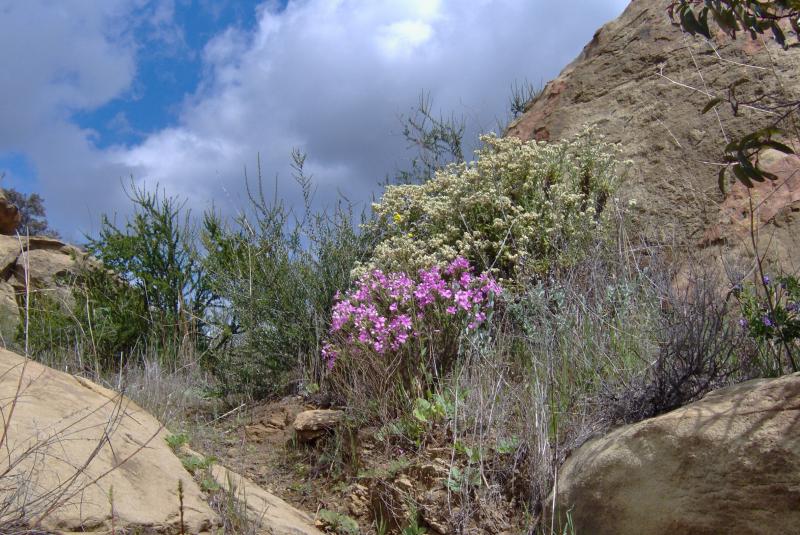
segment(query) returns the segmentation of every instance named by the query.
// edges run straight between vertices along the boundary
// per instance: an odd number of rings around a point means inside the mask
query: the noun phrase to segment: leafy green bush
[[[356,262],[365,259],[370,249],[369,234],[357,232],[355,226],[358,221],[351,207],[341,202],[329,210],[315,213],[311,209],[311,181],[303,172],[304,156],[295,152],[296,178],[300,183],[306,202],[304,218],[297,220],[278,198],[269,203],[262,192],[260,175],[258,192],[250,194],[251,215],[242,214],[229,226],[214,214],[206,214],[202,238],[208,254],[204,264],[210,286],[226,306],[213,317],[214,345],[209,354],[209,362],[225,393],[237,393],[260,397],[280,391],[292,377],[305,371],[307,378],[319,383],[322,367],[318,358],[322,340],[326,334],[335,293],[345,290],[350,282],[350,271]]]
[[[741,306],[742,317],[739,323],[758,345],[762,354],[758,360],[761,375],[770,376],[782,375],[788,368],[793,372],[798,371],[800,352],[800,283],[797,277],[792,275],[782,275],[773,280],[768,276],[764,276],[760,284],[746,283],[737,285],[732,292]]]
[[[156,350],[166,364],[177,365],[182,354],[204,344],[204,327],[206,314],[217,298],[209,289],[196,246],[195,232],[191,224],[190,214],[177,199],[132,185],[129,196],[134,206],[134,214],[121,228],[103,214],[99,236],[89,237],[87,247],[90,253],[102,262],[103,267],[90,267],[84,275],[83,286],[76,294],[80,313],[75,315],[86,325],[85,332],[90,334],[92,347],[102,360],[113,362],[122,355],[127,356],[137,344]]]
[[[370,263],[359,268],[359,274],[374,268],[413,273],[422,268],[445,264],[459,256],[465,257],[480,270],[493,270],[504,278],[516,278],[522,275],[540,276],[574,262],[605,220],[605,208],[615,185],[616,147],[595,138],[588,131],[574,139],[559,143],[524,142],[514,137],[482,136],[483,145],[473,163],[452,164],[437,172],[434,178],[423,184],[388,186],[380,202],[373,206],[376,217],[367,227],[382,236]]]

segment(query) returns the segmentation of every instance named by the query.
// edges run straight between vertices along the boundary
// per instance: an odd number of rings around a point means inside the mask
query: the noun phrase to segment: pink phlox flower
[[[461,290],[456,292],[455,299],[456,303],[464,310],[470,310],[471,306],[470,300],[471,302],[472,293],[468,290]]]
[[[459,256],[454,259],[447,267],[445,271],[448,275],[454,275],[457,271],[470,269],[470,265],[468,260],[463,257]]]
[[[333,367],[337,357],[338,357],[338,353],[335,349],[330,343],[324,344],[321,352],[323,359],[326,363],[328,369],[331,370]]]
[[[410,330],[412,326],[412,322],[411,317],[405,314],[397,317],[392,321],[392,328],[396,330],[400,328],[406,330]]]

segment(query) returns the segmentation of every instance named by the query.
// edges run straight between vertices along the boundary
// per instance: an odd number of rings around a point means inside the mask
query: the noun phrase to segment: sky
[[[629,0],[169,0],[0,0],[0,172],[5,174],[0,185],[43,195],[51,225],[69,240],[79,242],[98,231],[101,213],[123,219],[132,207],[123,187],[132,182],[180,197],[197,214],[211,207],[232,215],[246,204],[244,173],[254,177],[259,157],[264,178],[292,206],[301,198],[290,172],[292,149],[307,153],[306,167],[316,186],[315,201],[320,207],[341,197],[367,204],[385,181],[407,167],[414,154],[402,135],[402,118],[412,112],[424,92],[438,114],[462,116],[467,125],[466,140],[471,147],[480,132],[497,131],[507,120],[512,85],[526,82],[541,85],[558,74],[579,52],[601,25],[621,14]]]

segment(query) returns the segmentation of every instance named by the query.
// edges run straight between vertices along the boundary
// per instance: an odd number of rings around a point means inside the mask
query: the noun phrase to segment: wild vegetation
[[[449,448],[448,500],[458,504],[451,523],[462,532],[485,510],[503,503],[525,514],[526,528],[549,532],[538,521],[565,455],[593,434],[675,409],[718,387],[755,377],[770,377],[797,370],[800,362],[800,284],[793,274],[769,273],[759,261],[756,281],[723,280],[718,273],[698,267],[686,273],[686,258],[666,244],[645,243],[628,222],[628,208],[618,189],[628,163],[618,161],[617,148],[590,131],[576,138],[550,143],[484,136],[471,162],[464,161],[458,127],[435,119],[423,106],[423,122],[409,122],[408,138],[426,154],[364,214],[344,202],[317,210],[303,154],[294,153],[295,179],[306,203],[298,212],[265,192],[261,172],[248,187],[250,206],[233,220],[212,211],[194,219],[180,200],[132,186],[133,215],[120,226],[104,216],[99,234],[88,238],[87,248],[103,265],[86,265],[74,282],[73,303],[68,307],[42,299],[31,301],[28,329],[21,331],[34,358],[86,355],[78,370],[117,384],[159,414],[176,397],[199,404],[213,398],[220,410],[289,393],[318,396],[346,410],[343,437],[369,425],[386,450],[423,455],[426,448]],[[697,2],[684,1],[674,7],[687,31],[707,35],[709,13],[727,32],[776,30],[776,10],[796,8],[776,2],[758,12],[754,2],[712,2],[696,16]],[[736,155],[733,172],[744,182],[766,178],[749,161],[762,148],[791,151],[774,130],[724,150]],[[327,443],[328,479],[357,478],[359,460],[340,443]],[[350,519],[326,510],[327,523],[342,533],[355,532]],[[416,515],[405,515],[403,533],[420,533]],[[386,519],[375,516],[372,530],[384,533]]]

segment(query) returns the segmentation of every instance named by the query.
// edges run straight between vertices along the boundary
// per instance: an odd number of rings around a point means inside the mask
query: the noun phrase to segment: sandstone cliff
[[[746,189],[738,184],[724,197],[717,188],[717,175],[725,141],[747,133],[770,120],[766,115],[743,107],[735,117],[728,105],[719,105],[716,111],[700,115],[711,94],[724,96],[733,82],[745,77],[751,81],[737,88],[743,98],[776,92],[796,98],[800,92],[800,48],[784,51],[775,42],[754,41],[744,34],[733,41],[720,32],[713,44],[684,34],[672,24],[665,12],[670,0],[633,0],[621,17],[601,28],[576,60],[544,88],[543,92],[511,126],[507,133],[526,139],[551,140],[570,136],[591,123],[611,141],[623,144],[623,157],[633,162],[624,180],[623,197],[636,200],[638,225],[649,239],[701,249],[702,254],[745,264],[749,249],[749,202]],[[760,229],[760,249],[767,249],[787,270],[800,266],[800,248],[796,247],[800,228],[800,159],[767,153],[770,169],[779,173],[781,180],[762,184],[757,190],[755,226]]]

